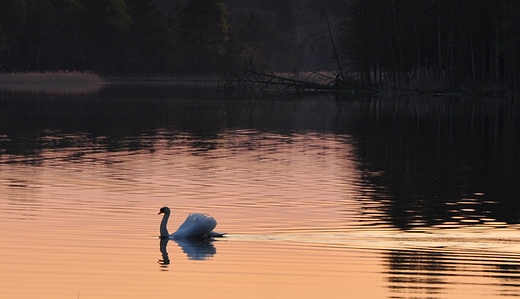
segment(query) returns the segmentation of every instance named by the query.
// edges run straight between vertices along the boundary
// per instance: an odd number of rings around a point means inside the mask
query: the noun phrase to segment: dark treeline
[[[442,90],[507,90],[512,93],[519,80],[520,26],[520,2],[511,0],[458,0],[454,1],[424,0],[221,0],[1,0],[0,5],[0,70],[8,72],[59,70],[92,71],[102,75],[132,76],[147,75],[209,74],[253,64],[269,66],[273,71],[331,70],[338,73],[338,79],[377,89],[395,85],[400,88]],[[429,85],[411,83],[430,81]]]
[[[395,74],[401,74],[393,81],[404,80],[406,75],[424,80],[451,82],[458,86],[442,86],[443,89],[453,88],[458,89],[507,89],[514,93],[514,85],[519,83],[520,57],[520,2],[511,0],[465,0],[449,1],[431,0],[427,1],[405,0],[364,0],[362,1],[349,1],[349,5],[340,22],[340,53],[347,71],[356,72],[364,84],[370,85],[392,81],[388,78]]]
[[[277,70],[297,70],[314,59],[303,59],[311,56],[303,45],[312,43],[308,40],[317,39],[315,32],[322,30],[315,25],[321,23],[322,13],[314,9],[316,0],[301,1],[287,0],[278,1],[266,0],[254,1],[176,0],[1,0],[0,5],[0,70],[8,72],[59,70],[91,71],[104,75],[130,76],[135,75],[152,75],[207,74],[237,66],[244,61],[268,65]],[[331,6],[340,0],[327,0]]]
[[[27,71],[60,70],[93,71],[100,74],[121,75],[171,73],[182,70],[194,61],[205,62],[206,58],[200,61],[200,49],[204,46],[208,56],[217,56],[221,60],[225,59],[221,46],[227,42],[229,30],[225,8],[220,1],[205,0],[192,1],[186,6],[175,6],[171,13],[161,11],[154,0],[3,0],[0,5],[0,38],[1,67],[6,71]],[[198,43],[193,38],[199,38]],[[199,29],[204,27],[205,32]]]

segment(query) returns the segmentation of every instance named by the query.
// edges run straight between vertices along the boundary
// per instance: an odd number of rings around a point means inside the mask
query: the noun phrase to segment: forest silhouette
[[[343,82],[355,82],[360,85],[380,89],[396,86],[400,88],[463,91],[493,91],[514,94],[518,81],[520,42],[520,2],[508,0],[459,0],[455,1],[373,0],[360,1],[346,0],[258,0],[252,1],[226,0],[5,0],[0,2],[0,70],[4,72],[57,71],[89,71],[105,76],[148,76],[219,75],[246,66],[263,65],[276,72],[331,71]]]

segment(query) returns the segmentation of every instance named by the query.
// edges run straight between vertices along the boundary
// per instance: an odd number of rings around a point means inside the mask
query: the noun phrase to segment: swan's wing
[[[190,214],[173,235],[175,237],[199,237],[207,235],[216,227],[217,223],[214,218],[207,215],[201,214]]]

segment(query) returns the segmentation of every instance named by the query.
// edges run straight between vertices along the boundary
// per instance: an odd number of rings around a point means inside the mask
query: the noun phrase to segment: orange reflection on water
[[[170,265],[171,276],[176,277],[172,281],[176,289],[180,289],[182,294],[188,294],[196,289],[198,295],[206,296],[214,298],[342,298],[355,295],[363,295],[365,288],[369,288],[372,295],[376,296],[385,294],[382,283],[379,277],[371,275],[382,270],[376,253],[371,253],[352,251],[323,251],[281,242],[232,240],[216,242],[218,253],[208,264],[200,265],[206,270],[193,272],[193,267],[189,263],[179,262],[183,257],[174,252],[177,262]],[[361,265],[361,260],[372,260],[371,265]]]
[[[184,298],[340,298],[368,290],[373,295],[384,295],[384,290],[381,277],[373,274],[383,271],[378,260],[379,254],[373,252],[321,250],[275,241],[258,241],[230,239],[214,242],[216,254],[207,260],[189,260],[179,246],[171,240],[167,248],[171,263],[166,267],[156,263],[159,257],[159,241],[154,238],[135,238],[125,239],[118,237],[112,239],[98,240],[83,236],[70,237],[29,235],[23,238],[12,234],[3,239],[2,254],[0,261],[0,287],[4,298],[145,298],[162,296],[167,297],[180,296]]]
[[[370,197],[370,190],[360,182],[361,173],[351,156],[353,150],[347,139],[331,135],[295,135],[287,136],[235,131],[215,137],[213,150],[203,150],[193,146],[190,136],[153,136],[153,151],[145,150],[111,152],[97,148],[71,148],[43,151],[37,165],[11,160],[25,158],[1,156],[0,165],[0,289],[2,298],[141,298],[160,297],[205,298],[384,298],[405,297],[428,298],[488,298],[496,294],[513,295],[520,285],[520,260],[514,238],[499,231],[494,238],[475,238],[475,233],[456,231],[454,236],[431,233],[417,234],[397,232],[386,223],[380,203]],[[209,213],[219,221],[218,231],[227,232],[229,237],[207,244],[171,241],[162,249],[158,237],[159,220],[158,209],[165,205],[173,207],[171,227],[179,225],[190,212]]]

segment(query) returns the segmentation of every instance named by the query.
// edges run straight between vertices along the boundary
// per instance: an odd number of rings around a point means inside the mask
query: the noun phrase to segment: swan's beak
[[[159,215],[163,213],[163,211],[161,211],[157,214]]]

